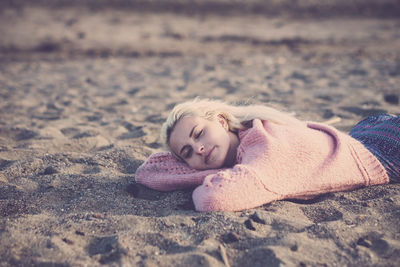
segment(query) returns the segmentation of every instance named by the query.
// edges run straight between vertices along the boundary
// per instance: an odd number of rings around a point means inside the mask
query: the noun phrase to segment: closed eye
[[[184,154],[184,158],[186,159],[191,157],[192,153],[193,150],[191,148],[187,148]]]
[[[196,139],[200,137],[203,132],[203,130],[202,130],[198,132],[195,136]]]

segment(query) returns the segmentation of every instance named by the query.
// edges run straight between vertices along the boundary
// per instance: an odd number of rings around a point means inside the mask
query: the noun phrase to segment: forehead
[[[201,117],[195,116],[186,116],[182,118],[176,123],[174,130],[178,128],[182,129],[189,128],[195,125],[203,120]]]

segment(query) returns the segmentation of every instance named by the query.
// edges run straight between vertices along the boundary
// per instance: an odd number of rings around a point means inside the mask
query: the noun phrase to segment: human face
[[[228,158],[236,157],[232,153],[236,153],[236,149],[232,149],[231,142],[231,133],[229,132],[227,122],[222,116],[218,116],[216,120],[209,120],[196,116],[188,116],[180,119],[176,124],[170,136],[170,147],[174,153],[184,161],[191,167],[199,170],[220,168],[224,166]]]

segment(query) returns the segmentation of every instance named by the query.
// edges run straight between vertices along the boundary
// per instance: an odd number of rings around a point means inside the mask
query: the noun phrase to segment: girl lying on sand
[[[347,135],[326,124],[301,121],[289,115],[264,106],[235,106],[216,101],[196,100],[176,105],[162,127],[161,134],[163,140],[170,151],[152,154],[136,171],[136,181],[156,190],[167,191],[197,186],[193,193],[193,201],[197,211],[213,211],[224,210],[237,211],[256,207],[276,200],[289,199],[309,199],[323,193],[350,190],[360,187],[400,181],[400,116],[384,115],[371,116],[358,123]]]

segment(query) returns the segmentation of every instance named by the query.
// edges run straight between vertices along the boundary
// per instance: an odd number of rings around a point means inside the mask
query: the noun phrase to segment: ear
[[[227,121],[225,117],[221,114],[220,113],[217,117],[218,122],[220,123],[225,130],[229,130],[229,126]]]

